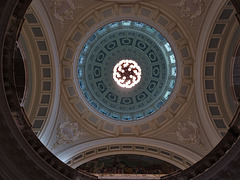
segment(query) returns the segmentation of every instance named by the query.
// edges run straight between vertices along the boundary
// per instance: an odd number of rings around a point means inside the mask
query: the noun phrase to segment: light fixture
[[[139,65],[134,61],[132,60],[125,59],[120,61],[114,66],[113,73],[113,78],[117,84],[121,87],[126,88],[131,88],[140,82],[141,78],[141,69]]]

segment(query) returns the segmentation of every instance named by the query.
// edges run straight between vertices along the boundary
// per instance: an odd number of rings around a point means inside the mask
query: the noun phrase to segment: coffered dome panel
[[[155,112],[163,106],[170,96],[175,85],[177,70],[175,56],[169,43],[157,30],[143,23],[134,21],[118,21],[106,25],[96,31],[87,41],[83,47],[80,56],[78,64],[78,80],[83,95],[91,106],[106,117],[117,120],[130,121],[144,118]],[[114,67],[119,61],[124,59],[133,60],[141,67],[141,80],[136,86],[129,88],[123,88],[117,85],[113,78],[113,71]]]

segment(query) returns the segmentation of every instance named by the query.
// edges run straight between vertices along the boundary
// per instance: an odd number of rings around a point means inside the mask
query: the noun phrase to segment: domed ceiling
[[[224,50],[229,48],[231,43],[237,43],[237,25],[234,15],[234,8],[227,0],[221,1],[187,1],[164,0],[148,1],[134,0],[130,1],[120,0],[99,1],[95,0],[75,0],[71,1],[63,0],[52,0],[50,1],[33,1],[25,16],[26,20],[23,26],[19,42],[24,52],[28,69],[28,91],[24,107],[33,126],[33,130],[42,142],[60,159],[75,168],[84,163],[100,157],[119,154],[134,154],[150,156],[171,163],[181,169],[187,168],[207,154],[220,140],[228,130],[228,125],[233,116],[236,106],[226,84],[228,77],[223,75],[231,54]],[[134,82],[140,79],[133,87],[127,88],[119,86],[116,81],[129,84]],[[118,64],[122,60],[127,60],[122,64]],[[216,61],[218,57],[221,61]],[[118,68],[114,69],[117,64]]]
[[[153,28],[141,22],[129,21],[120,21],[108,24],[97,30],[87,41],[84,45],[80,55],[78,66],[78,80],[83,95],[92,107],[102,114],[112,119],[126,121],[130,121],[140,119],[148,116],[156,111],[163,106],[168,99],[174,87],[177,73],[176,62],[174,54],[167,40],[157,31]],[[140,66],[141,78],[140,82],[133,87],[129,88],[123,88],[116,83],[113,77],[113,71],[115,64],[124,59],[133,60]]]

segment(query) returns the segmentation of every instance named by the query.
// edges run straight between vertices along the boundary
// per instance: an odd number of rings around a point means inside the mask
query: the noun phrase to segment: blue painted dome
[[[161,108],[169,98],[174,88],[177,75],[177,70],[175,56],[169,43],[165,37],[155,29],[144,23],[132,21],[119,21],[108,24],[94,32],[84,45],[80,54],[77,71],[78,73],[78,80],[82,93],[90,105],[100,113],[109,118],[121,121],[131,121],[144,118],[152,114]],[[141,81],[132,88],[122,88],[113,80],[113,71],[115,64],[124,59],[130,59],[136,62],[141,67]]]

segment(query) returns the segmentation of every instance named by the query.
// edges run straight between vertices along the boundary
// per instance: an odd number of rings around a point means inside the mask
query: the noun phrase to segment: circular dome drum
[[[80,54],[78,65],[78,80],[81,91],[88,103],[101,114],[111,119],[125,121],[131,121],[141,119],[152,114],[161,108],[169,98],[174,88],[177,74],[177,70],[175,56],[169,43],[157,30],[141,22],[129,21],[120,21],[108,24],[94,32],[84,45]],[[130,60],[136,62],[141,72],[138,82],[129,88],[119,86],[114,77],[114,67],[122,60]],[[137,79],[137,70],[130,72],[130,69],[123,77],[129,76],[128,83],[132,82],[130,78]],[[121,70],[124,71],[125,64]]]

